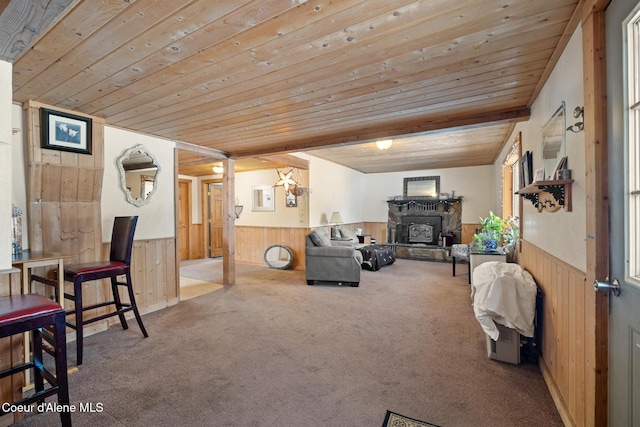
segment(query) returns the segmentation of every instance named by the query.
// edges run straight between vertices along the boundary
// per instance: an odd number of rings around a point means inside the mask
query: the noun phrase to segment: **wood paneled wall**
[[[137,303],[141,314],[152,312],[178,303],[179,291],[179,282],[175,256],[176,238],[166,238],[164,239],[136,240],[133,247],[131,273]],[[108,243],[103,243],[103,259],[108,259],[110,247]],[[110,285],[106,279],[103,283],[103,291],[110,295]],[[116,316],[109,319],[109,324],[120,324]],[[134,315],[130,313],[130,318]]]
[[[586,391],[587,363],[585,358],[587,347],[594,344],[588,342],[586,331],[589,313],[585,310],[587,293],[594,293],[593,287],[587,285],[585,272],[580,271],[549,254],[543,250],[525,241],[521,241],[522,251],[519,257],[519,264],[531,273],[543,293],[542,332],[539,365],[557,407],[566,426],[586,426]]]
[[[30,101],[26,107],[28,130],[27,160],[29,165],[27,185],[29,241],[29,249],[71,254],[75,256],[64,262],[91,262],[109,259],[109,243],[103,243],[101,209],[101,198],[104,167],[104,121],[92,116],[92,153],[88,155],[40,148],[41,142],[40,108],[49,106]],[[178,302],[178,285],[176,259],[176,241],[174,237],[165,239],[141,240],[134,242],[132,265],[132,273],[137,302],[142,313],[151,312]],[[90,305],[110,299],[111,291],[107,280],[93,286],[88,286],[83,293],[83,304]],[[106,329],[109,324],[118,322],[117,317],[91,324],[85,329],[87,334]],[[86,316],[92,316],[109,308],[99,308]],[[38,273],[45,276],[52,274],[42,268]],[[73,114],[77,112],[53,108]],[[74,334],[70,333],[70,339],[74,339]]]
[[[480,227],[479,223],[462,223],[461,243],[470,244],[473,238],[474,234],[476,234],[476,230]]]
[[[365,222],[357,225],[352,224],[348,224],[354,228],[363,228],[363,233],[373,236],[371,237],[376,239],[376,244],[379,244],[388,242],[387,223],[385,222]]]
[[[265,250],[271,245],[278,244],[286,246],[290,248],[293,254],[293,262],[291,266],[292,269],[303,270],[305,267],[305,256],[306,236],[309,230],[305,228],[263,227],[254,226],[235,226],[236,250],[236,262],[252,264],[265,264],[264,257]]]
[[[28,141],[27,152],[28,167],[27,187],[29,242],[29,249],[36,251],[60,252],[74,254],[73,262],[90,262],[100,259],[102,239],[101,208],[101,193],[104,163],[103,155],[104,125],[102,119],[92,117],[92,155],[87,155],[40,148],[41,144],[41,136],[40,109],[47,106],[30,101],[27,106]]]

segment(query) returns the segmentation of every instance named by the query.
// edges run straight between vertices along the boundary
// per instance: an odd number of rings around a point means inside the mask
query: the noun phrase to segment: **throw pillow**
[[[324,245],[318,234],[317,235],[316,231],[312,231],[309,235],[309,236],[311,240],[315,246],[324,246]]]
[[[340,231],[342,238],[346,238],[351,240],[355,243],[359,242],[357,235],[356,236],[355,231],[350,228],[346,227],[340,226]]]
[[[319,229],[311,232],[309,236],[314,244],[314,245],[319,246],[331,246],[331,240],[326,231],[327,230]]]

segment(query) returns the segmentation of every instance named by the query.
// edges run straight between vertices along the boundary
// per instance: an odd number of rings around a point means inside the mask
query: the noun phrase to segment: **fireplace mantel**
[[[450,205],[462,202],[462,198],[446,199],[424,198],[403,198],[401,199],[395,199],[386,201],[390,207],[393,205],[401,212],[405,209],[409,209],[413,206],[426,207],[430,210],[437,210],[440,204],[444,207],[445,211],[449,210]]]
[[[453,234],[453,242],[459,242],[461,237],[461,228],[462,198],[439,199],[435,198],[403,198],[388,200],[388,230],[389,242],[397,244],[437,245],[440,235],[446,233]],[[416,224],[424,224],[428,227],[417,226],[416,230]],[[427,239],[430,235],[431,240]]]

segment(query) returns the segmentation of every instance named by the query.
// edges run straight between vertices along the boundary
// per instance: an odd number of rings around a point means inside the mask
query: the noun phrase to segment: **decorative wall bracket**
[[[527,200],[531,201],[534,207],[540,212],[544,209],[550,212],[554,212],[562,208],[569,213],[572,209],[571,198],[571,191],[573,179],[566,180],[544,181],[537,181],[519,190],[516,194],[520,195]]]

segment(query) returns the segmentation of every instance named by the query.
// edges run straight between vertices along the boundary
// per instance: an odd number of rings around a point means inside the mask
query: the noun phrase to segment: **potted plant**
[[[480,232],[474,235],[472,243],[476,248],[487,252],[496,251],[500,245],[505,252],[510,251],[515,246],[518,236],[517,218],[510,217],[505,220],[491,212],[487,218],[480,218],[481,222]]]

